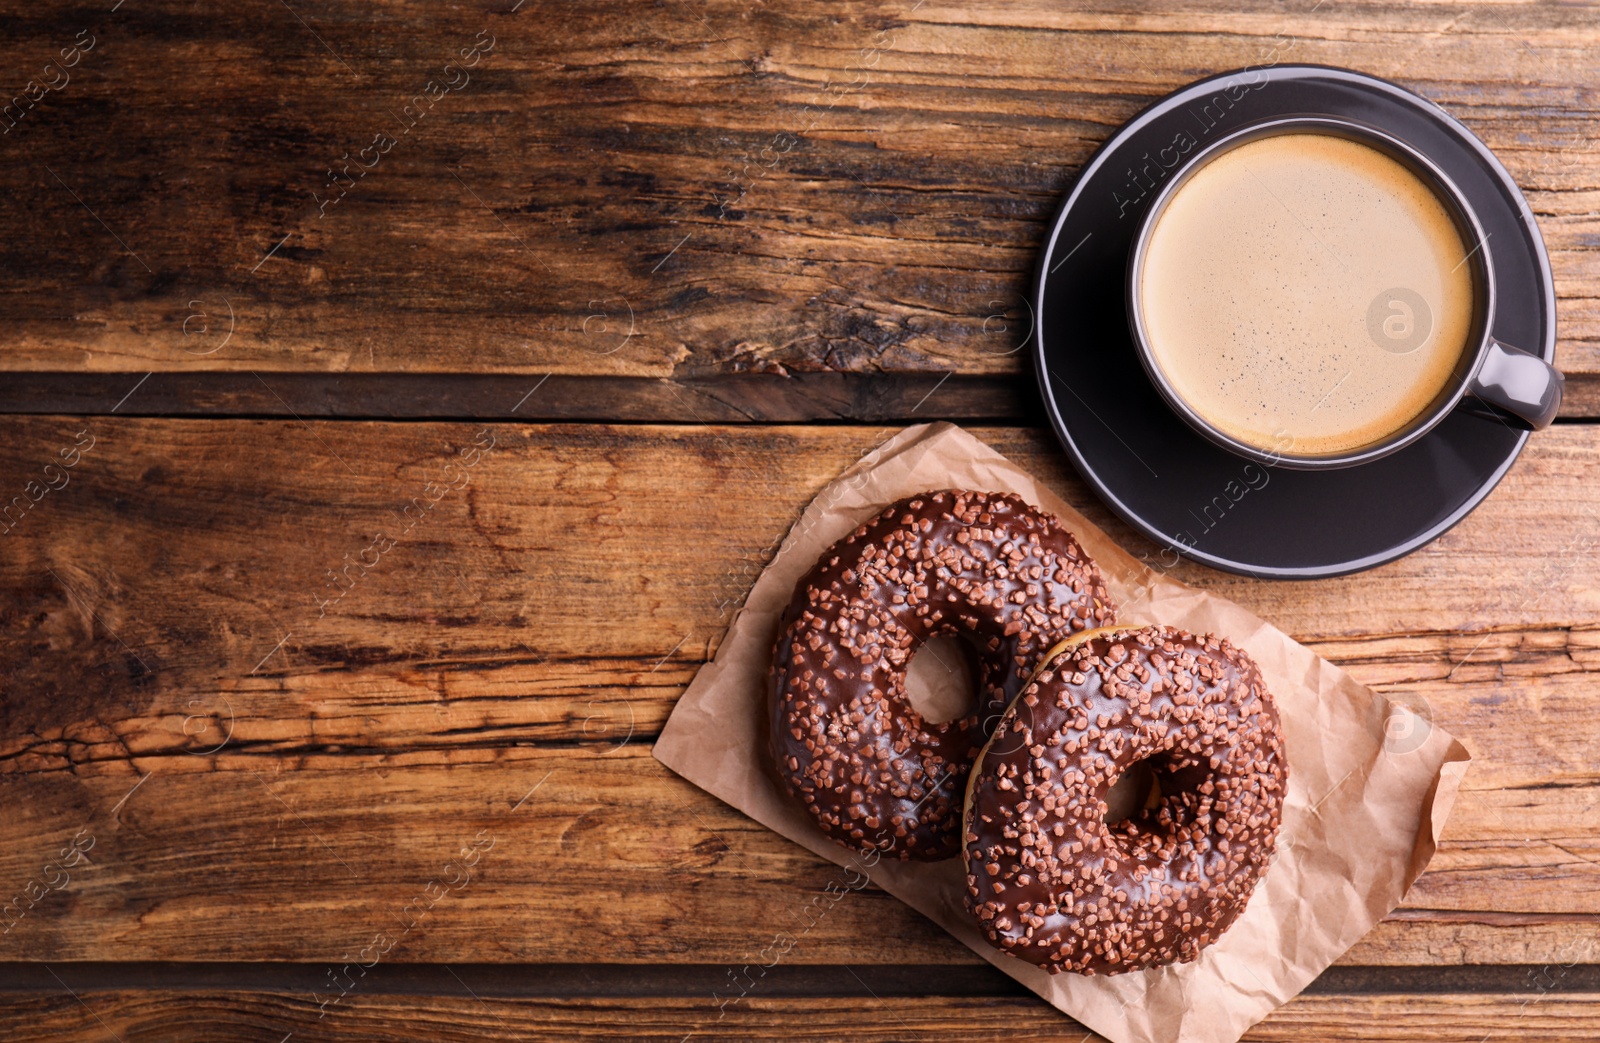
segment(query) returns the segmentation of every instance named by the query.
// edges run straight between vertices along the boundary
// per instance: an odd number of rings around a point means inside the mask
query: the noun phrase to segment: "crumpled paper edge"
[[[1383,698],[1243,608],[1142,565],[1036,479],[954,424],[936,423],[909,427],[879,445],[826,486],[803,511],[738,612],[712,661],[702,667],[676,706],[654,747],[654,757],[683,777],[832,863],[859,866],[852,853],[824,838],[781,792],[764,769],[760,726],[766,674],[778,621],[798,580],[826,547],[901,495],[953,486],[1012,492],[1059,517],[1099,563],[1118,600],[1121,623],[1158,622],[1224,634],[1256,657],[1284,713],[1291,782],[1277,857],[1238,922],[1193,963],[1113,976],[1053,975],[996,951],[978,931],[961,903],[965,883],[960,860],[932,864],[879,862],[870,872],[873,882],[936,922],[991,963],[1061,1010],[1115,1043],[1234,1043],[1248,1028],[1299,992],[1398,904],[1433,855],[1471,756],[1459,742],[1406,707]],[[1321,729],[1337,725],[1342,740],[1367,740],[1356,749],[1340,749]],[[1358,846],[1342,854],[1330,835],[1330,821]],[[1399,753],[1383,737],[1396,731],[1417,744]]]

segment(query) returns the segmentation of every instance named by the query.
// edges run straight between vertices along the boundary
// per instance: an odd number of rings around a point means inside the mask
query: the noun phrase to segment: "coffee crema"
[[[1179,398],[1213,428],[1259,449],[1308,456],[1342,453],[1380,441],[1408,427],[1450,385],[1470,334],[1476,305],[1467,248],[1449,212],[1430,186],[1404,165],[1374,147],[1328,133],[1286,132],[1243,143],[1211,159],[1176,190],[1149,235],[1138,291],[1144,326],[1153,357]]]

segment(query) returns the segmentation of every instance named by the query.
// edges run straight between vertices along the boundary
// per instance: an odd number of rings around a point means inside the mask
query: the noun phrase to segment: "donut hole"
[[[954,634],[933,635],[914,652],[908,664],[905,684],[907,697],[913,709],[929,723],[937,725],[957,720],[974,712],[977,700],[977,672],[974,650],[966,641]]]
[[[1113,828],[1154,808],[1159,804],[1161,793],[1162,758],[1154,756],[1136,762],[1127,767],[1107,791],[1105,798],[1107,809],[1104,820],[1107,828]]]

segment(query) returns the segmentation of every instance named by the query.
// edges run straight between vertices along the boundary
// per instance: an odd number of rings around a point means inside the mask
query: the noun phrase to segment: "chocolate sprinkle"
[[[1046,664],[1003,718],[973,773],[965,815],[966,904],[997,948],[1049,970],[1112,974],[1193,960],[1236,921],[1272,857],[1287,784],[1287,762],[1276,709],[1254,662],[1227,641],[1162,626],[1095,633]],[[1106,794],[1127,768],[1149,758],[1157,785],[1147,808],[1108,826]]]
[[[1114,613],[1099,569],[1058,521],[1011,495],[947,490],[920,494],[898,502],[830,548],[800,582],[780,628],[771,676],[770,751],[777,777],[825,833],[849,847],[905,859],[940,860],[960,853],[960,802],[972,761],[1008,705],[1026,683],[1041,656],[1060,636],[1104,625]],[[914,710],[905,693],[906,670],[913,655],[931,635],[963,635],[976,653],[981,679],[975,710],[956,721],[933,725]]]

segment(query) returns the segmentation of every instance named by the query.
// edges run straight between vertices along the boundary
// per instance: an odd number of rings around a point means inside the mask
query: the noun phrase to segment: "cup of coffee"
[[[1127,295],[1130,326],[1141,362],[1166,402],[1197,431],[1231,452],[1263,463],[1305,469],[1344,467],[1378,459],[1421,438],[1465,400],[1477,414],[1527,429],[1548,427],[1560,405],[1564,377],[1539,355],[1499,342],[1493,335],[1496,297],[1490,244],[1464,195],[1437,166],[1403,141],[1354,121],[1308,115],[1248,126],[1211,144],[1174,175],[1149,207],[1129,261]]]

